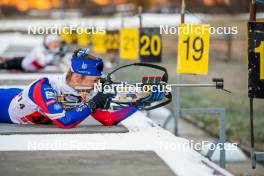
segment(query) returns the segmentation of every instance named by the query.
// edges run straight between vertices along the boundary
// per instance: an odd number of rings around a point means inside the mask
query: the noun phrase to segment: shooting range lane
[[[38,73],[15,73],[1,72],[0,70],[0,88],[19,88],[23,89],[31,83],[36,80],[41,78],[48,77],[54,77],[62,75],[64,73],[54,73],[53,71],[47,72],[49,73],[44,72]]]
[[[28,81],[33,80],[31,81],[45,77],[54,76],[58,76],[62,74],[55,74],[39,73],[1,73],[0,76],[0,81],[5,81],[9,80],[18,81]]]
[[[155,152],[151,151],[25,151],[15,151],[11,152],[1,152],[0,163],[0,170],[9,176],[20,175],[26,175],[30,176],[41,175],[62,175],[66,176],[79,175],[88,175],[99,176],[103,175],[114,176],[124,176],[122,175],[131,176],[140,175],[159,176],[163,175],[170,176],[174,176],[174,174],[171,170],[159,157]],[[26,169],[29,165],[31,169]],[[16,169],[12,168],[15,166]]]
[[[103,126],[91,118],[93,117],[90,117],[82,123],[74,128],[68,129],[63,129],[59,128],[55,125],[33,125],[27,124],[29,125],[11,124],[4,124],[0,123],[0,135],[12,135],[16,134],[23,135],[27,135],[31,134],[35,135],[40,134],[38,135],[45,134],[91,134],[98,133],[102,134],[107,133],[127,133],[128,129],[124,126],[121,124],[114,126],[108,127],[110,126]]]
[[[72,134],[28,135],[0,135],[0,154],[1,156],[13,154],[6,154],[5,152],[13,153],[13,151],[30,151],[34,150],[37,154],[36,157],[32,158],[33,162],[37,162],[38,156],[41,156],[41,152],[46,151],[48,156],[51,150],[59,151],[64,150],[70,151],[67,153],[68,157],[79,154],[74,152],[79,150],[92,151],[96,153],[96,156],[98,150],[105,152],[103,153],[98,152],[98,155],[100,162],[107,163],[105,156],[110,155],[113,150],[118,151],[136,151],[136,153],[127,152],[123,155],[125,159],[121,161],[123,163],[130,164],[129,168],[135,173],[139,170],[146,168],[146,173],[143,175],[149,175],[153,172],[148,172],[148,165],[144,160],[149,158],[143,156],[141,159],[133,161],[125,158],[128,154],[130,156],[126,158],[132,158],[136,155],[140,155],[140,151],[154,151],[169,167],[176,175],[193,175],[202,176],[213,175],[216,173],[220,173],[223,175],[232,175],[193,150],[185,147],[188,140],[182,138],[176,137],[169,132],[163,129],[154,123],[141,112],[137,112],[133,115],[121,123],[130,131],[126,133],[114,133],[78,134]],[[72,157],[72,161],[68,162],[80,163],[79,157]],[[24,170],[30,170],[26,172],[34,171],[29,163]],[[90,175],[86,173],[91,172],[87,165],[84,175]],[[15,165],[11,160],[6,162],[11,166]],[[114,162],[119,162],[110,157],[107,160]],[[138,169],[133,169],[137,162],[140,167]],[[2,161],[0,163],[0,168],[5,167]],[[159,167],[163,167],[163,162],[159,162]],[[89,157],[89,154],[82,154],[83,157]],[[30,159],[25,156],[23,162]],[[89,165],[89,161],[80,160]],[[156,160],[154,154],[150,158]],[[166,173],[170,173],[169,169],[167,167]],[[155,171],[156,166],[151,168]],[[68,165],[69,169],[73,167]],[[120,169],[122,169],[122,165],[120,165]],[[94,172],[98,171],[96,168]],[[55,162],[54,165],[58,165]]]

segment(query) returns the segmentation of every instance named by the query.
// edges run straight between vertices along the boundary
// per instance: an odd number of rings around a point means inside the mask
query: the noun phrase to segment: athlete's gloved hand
[[[159,91],[158,92],[158,88],[155,86],[152,87],[153,91],[150,91],[150,92],[149,96],[139,99],[138,101],[142,103],[151,103],[153,102],[162,100],[165,94],[165,92]]]
[[[97,109],[109,109],[110,107],[110,105],[113,95],[109,94],[104,94],[100,92],[98,92],[93,98],[86,103],[88,106],[92,111],[93,112]]]

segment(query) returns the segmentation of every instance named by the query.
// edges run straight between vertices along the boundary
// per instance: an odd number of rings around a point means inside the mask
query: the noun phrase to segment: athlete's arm
[[[49,65],[54,61],[55,57],[56,56],[52,53],[51,53],[43,54],[45,53],[40,53],[40,55],[38,57],[38,61],[43,68],[47,66],[48,65]]]
[[[106,126],[110,126],[115,125],[119,123],[133,114],[138,110],[136,107],[132,106],[128,106],[116,111],[110,112],[112,111],[97,110],[93,113],[90,115],[94,116],[92,117],[101,123]]]
[[[33,100],[40,108],[43,113],[49,118],[53,121],[53,123],[62,128],[71,128],[79,124],[91,114],[91,111],[88,105],[83,104],[83,105],[78,106],[70,111],[66,112],[63,108],[61,104],[56,100],[54,89],[49,85],[48,81],[49,80],[44,78],[38,82],[34,86],[34,87],[30,96]]]

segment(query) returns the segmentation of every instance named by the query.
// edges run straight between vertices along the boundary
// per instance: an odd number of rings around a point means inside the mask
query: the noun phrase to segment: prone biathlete
[[[67,54],[66,47],[63,43],[58,35],[57,35],[49,34],[51,35],[46,35],[43,40],[43,45],[35,47],[28,55],[10,58],[2,58],[3,62],[1,63],[0,64],[0,69],[11,70],[16,70],[28,72],[35,72],[41,70],[47,66],[50,65],[56,65],[58,64],[66,58],[64,58]]]
[[[113,111],[106,111],[109,109],[111,98],[108,94],[104,94],[99,92],[87,101],[83,101],[76,107],[70,110],[66,110],[63,105],[58,99],[57,97],[61,95],[68,94],[79,96],[79,92],[74,88],[79,87],[93,87],[96,82],[100,79],[103,69],[103,60],[95,57],[89,53],[89,49],[79,49],[74,52],[68,72],[60,76],[49,78],[48,77],[39,79],[35,81],[23,90],[15,88],[5,89],[0,89],[0,122],[6,123],[29,124],[55,124],[59,127],[64,128],[71,128],[77,125],[87,118],[90,114],[95,119],[104,125],[109,126],[115,125],[130,116],[138,110],[136,107],[132,106],[125,107],[119,110]],[[163,97],[152,94],[152,96],[148,97],[146,101],[157,100],[153,97]],[[74,96],[69,98],[70,99],[74,98]]]

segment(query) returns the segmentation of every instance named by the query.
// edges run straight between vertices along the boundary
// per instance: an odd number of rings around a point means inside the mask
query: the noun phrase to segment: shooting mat
[[[12,124],[0,123],[0,135],[10,135],[17,134],[21,135],[34,134],[84,134],[105,133],[124,133],[129,132],[127,128],[121,124],[114,126],[110,127],[101,125],[90,117],[82,123],[71,129],[62,129],[58,127],[55,125],[28,125]]]

